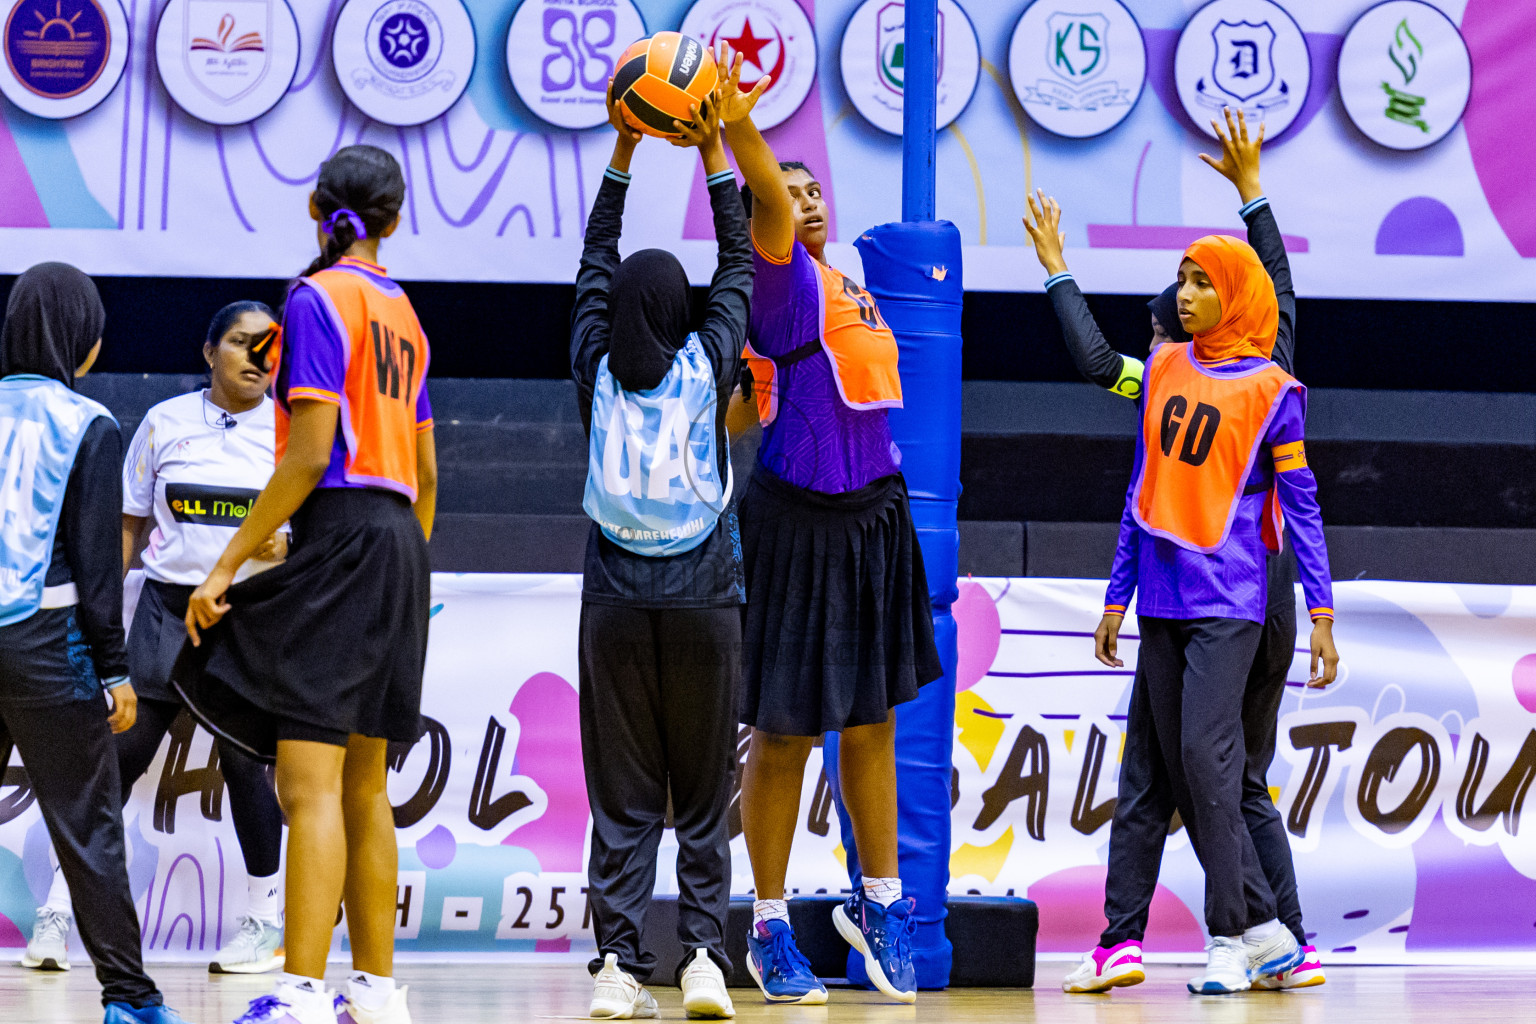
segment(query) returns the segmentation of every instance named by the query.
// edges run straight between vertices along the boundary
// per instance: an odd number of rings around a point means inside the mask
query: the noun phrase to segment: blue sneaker
[[[182,1017],[174,1010],[162,1005],[149,1006],[138,1010],[123,1002],[114,1002],[106,1004],[103,1024],[186,1024]]]
[[[810,963],[797,948],[791,927],[787,921],[771,919],[755,924],[748,934],[748,971],[769,1002],[808,1005],[826,1004],[828,996],[826,988],[813,972]]]
[[[857,892],[833,910],[833,919],[836,929],[853,948],[863,955],[868,976],[878,989],[892,999],[907,1003],[916,1002],[917,986],[911,952],[911,938],[915,929],[915,899],[905,898],[885,907],[864,898],[862,892]]]

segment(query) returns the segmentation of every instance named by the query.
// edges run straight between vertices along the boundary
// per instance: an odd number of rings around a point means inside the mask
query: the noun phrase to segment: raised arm
[[[767,258],[781,262],[789,259],[795,240],[793,204],[776,156],[753,123],[750,115],[758,100],[771,83],[771,78],[765,76],[746,94],[739,89],[742,57],[722,44],[719,63],[732,69],[716,91],[716,98],[724,129],[724,135],[753,198],[751,237]]]
[[[1293,281],[1283,239],[1260,181],[1260,155],[1266,128],[1261,122],[1255,134],[1250,135],[1243,111],[1233,112],[1229,107],[1225,112],[1225,126],[1214,119],[1211,123],[1222,146],[1221,161],[1201,153],[1201,159],[1228,179],[1236,188],[1243,204],[1240,213],[1248,227],[1248,240],[1259,256],[1273,282],[1279,307],[1279,327],[1272,359],[1288,373],[1294,373],[1294,328],[1296,305]]]
[[[622,219],[630,178],[629,170],[634,151],[642,136],[624,122],[612,97],[611,82],[608,101],[610,123],[617,131],[614,151],[589,217],[584,248],[576,281],[576,296],[572,322],[571,349],[572,373],[582,393],[581,407],[585,408],[597,375],[597,368],[607,348],[609,333],[608,296],[612,277],[620,262],[618,244],[622,229]]]
[[[1058,202],[1041,191],[1027,197],[1029,214],[1023,222],[1039,259],[1047,273],[1046,292],[1052,302],[1070,354],[1080,373],[1094,383],[1117,394],[1134,399],[1140,395],[1144,367],[1141,361],[1116,352],[1103,336],[1064,260],[1064,234],[1060,229],[1061,210]]]

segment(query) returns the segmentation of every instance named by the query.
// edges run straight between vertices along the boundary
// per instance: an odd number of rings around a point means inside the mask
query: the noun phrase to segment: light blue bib
[[[0,627],[29,619],[42,606],[45,584],[67,485],[80,445],[91,422],[98,417],[111,415],[104,407],[56,381],[33,375],[19,375],[0,379]]]
[[[607,355],[601,360],[592,405],[588,473],[582,507],[611,541],[638,555],[666,558],[692,550],[708,538],[732,494],[732,477],[721,482],[718,471],[717,398],[714,370],[695,333],[678,352],[665,379],[648,392],[624,391],[609,371]]]

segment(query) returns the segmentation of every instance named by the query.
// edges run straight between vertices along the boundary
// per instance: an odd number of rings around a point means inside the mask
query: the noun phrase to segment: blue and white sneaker
[[[105,1005],[104,1024],[187,1024],[176,1011],[162,1005],[152,1006],[136,1009],[126,1003],[114,1002]]]
[[[813,972],[810,963],[798,949],[789,922],[777,919],[755,923],[748,936],[748,971],[769,1002],[808,1005],[826,1004],[828,996],[826,988]]]
[[[279,982],[271,994],[261,996],[250,1003],[247,1011],[235,1020],[234,1024],[336,1024],[337,1012],[333,992],[322,988],[316,991],[307,991]]]
[[[845,940],[863,956],[868,977],[882,993],[900,1002],[915,1003],[917,995],[917,985],[911,953],[911,938],[915,930],[915,900],[907,897],[885,907],[864,898],[863,892],[857,892],[833,911],[834,925]]]

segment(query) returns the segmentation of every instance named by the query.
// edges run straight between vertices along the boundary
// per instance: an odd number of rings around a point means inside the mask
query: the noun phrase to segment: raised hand
[[[682,148],[697,148],[704,150],[720,143],[721,122],[715,107],[710,98],[706,98],[702,103],[689,106],[691,121],[686,123],[680,120],[673,120],[674,130],[678,133],[677,137],[667,139],[672,145]]]
[[[1037,195],[1026,195],[1029,213],[1024,219],[1024,226],[1034,245],[1037,257],[1047,272],[1053,276],[1067,271],[1064,255],[1065,235],[1060,229],[1061,211],[1059,203],[1053,198],[1047,198],[1042,189],[1037,189]]]
[[[750,116],[758,101],[772,83],[771,76],[762,77],[749,92],[743,93],[740,88],[740,81],[743,59],[741,54],[733,52],[727,43],[721,41],[717,55],[717,67],[729,67],[729,73],[721,78],[714,93],[715,102],[722,122],[728,126],[744,120]]]
[[[643,138],[643,134],[624,120],[620,107],[613,94],[613,81],[610,77],[606,98],[609,123],[618,133],[621,141],[627,143],[631,146],[638,144]]]
[[[1234,184],[1245,204],[1262,195],[1263,191],[1260,181],[1260,152],[1265,136],[1265,125],[1261,122],[1255,135],[1250,136],[1245,113],[1240,109],[1235,113],[1229,108],[1224,108],[1225,130],[1220,122],[1212,120],[1211,124],[1222,147],[1221,161],[1202,153],[1199,158]]]

